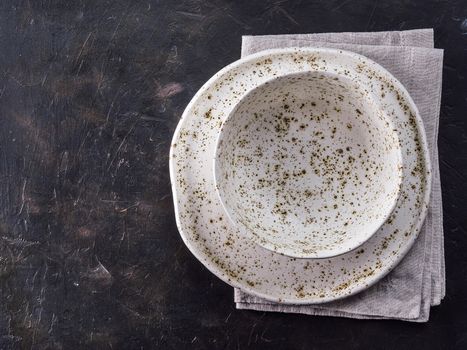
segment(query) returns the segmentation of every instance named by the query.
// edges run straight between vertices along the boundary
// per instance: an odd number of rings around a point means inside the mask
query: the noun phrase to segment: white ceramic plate
[[[212,272],[226,282],[249,293],[272,301],[295,304],[320,303],[338,299],[358,292],[373,284],[389,272],[409,250],[417,236],[426,214],[431,182],[431,174],[424,129],[416,107],[405,88],[385,69],[365,57],[341,50],[292,48],[266,51],[246,57],[228,66],[219,72],[204,85],[188,105],[174,134],[170,157],[170,169],[177,224],[183,240],[192,253]],[[328,72],[343,75],[365,88],[366,93],[378,96],[385,115],[390,118],[399,139],[403,159],[402,182],[396,207],[388,219],[374,235],[357,249],[336,257],[321,259],[299,259],[287,257],[263,248],[237,231],[227,218],[214,187],[213,162],[216,141],[223,122],[242,97],[257,86],[278,76],[304,71]]]

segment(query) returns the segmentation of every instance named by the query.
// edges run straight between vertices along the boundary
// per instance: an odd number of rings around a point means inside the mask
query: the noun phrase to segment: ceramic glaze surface
[[[360,291],[373,284],[393,269],[410,248],[417,236],[426,215],[431,183],[430,165],[424,130],[416,106],[403,86],[385,69],[363,56],[341,50],[293,48],[289,49],[265,51],[246,57],[224,68],[206,83],[194,97],[184,112],[173,138],[170,156],[170,170],[177,224],[182,238],[189,249],[209,270],[226,282],[251,294],[276,302],[295,304],[321,303],[342,298]],[[343,76],[354,84],[363,87],[363,92],[391,122],[399,140],[402,160],[400,195],[393,211],[378,231],[358,248],[341,255],[324,259],[296,259],[265,249],[243,234],[229,220],[215,188],[214,161],[216,145],[223,123],[242,99],[254,89],[275,78],[305,72],[313,72]]]
[[[398,137],[389,119],[361,87],[342,75],[320,72],[304,72],[279,77],[256,87],[240,100],[221,128],[215,160],[216,188],[230,218],[243,234],[248,235],[261,246],[286,255],[303,258],[320,258],[338,255],[357,247],[373,235],[389,216],[396,203],[401,182],[401,154]]]

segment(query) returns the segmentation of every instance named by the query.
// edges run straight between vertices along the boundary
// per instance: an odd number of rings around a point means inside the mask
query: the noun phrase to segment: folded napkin
[[[411,250],[396,268],[380,281],[365,291],[341,300],[318,305],[287,305],[274,303],[248,294],[238,289],[234,290],[237,309],[244,309],[345,317],[363,319],[397,319],[416,322],[427,322],[431,306],[439,305],[445,294],[444,244],[442,218],[442,204],[437,145],[442,76],[443,50],[434,49],[432,29],[403,31],[364,33],[336,33],[260,36],[244,36],[242,43],[242,57],[266,49],[292,47],[323,47],[343,49],[361,54],[377,62],[393,74],[406,88],[417,105],[424,123],[432,164],[432,191],[428,214],[419,236]]]

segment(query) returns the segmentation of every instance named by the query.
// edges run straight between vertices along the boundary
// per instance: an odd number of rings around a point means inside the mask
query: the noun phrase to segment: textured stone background
[[[34,0],[2,0],[0,4],[0,349],[304,349],[356,347],[390,349],[467,348],[467,117],[467,1],[423,1],[393,0],[266,1],[188,0],[174,1]],[[175,226],[168,170],[169,143],[183,109],[200,86],[219,69],[239,57],[241,34],[303,33],[307,32],[399,30],[434,26],[437,46],[446,49],[440,135],[441,174],[443,183],[447,268],[447,297],[441,306],[434,309],[429,323],[420,325],[391,321],[366,321],[235,311],[231,288],[209,273],[185,248]]]

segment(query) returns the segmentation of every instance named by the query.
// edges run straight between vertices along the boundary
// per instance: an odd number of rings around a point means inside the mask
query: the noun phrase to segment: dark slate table
[[[345,0],[313,1],[267,1],[188,0],[178,1],[30,0],[2,0],[0,10],[0,349],[320,349],[360,348],[403,349],[467,349],[467,84],[467,1],[355,1]],[[429,324],[414,324],[395,321],[367,321],[234,310],[232,289],[207,271],[188,251],[180,239],[175,223],[168,170],[169,141],[184,108],[198,88],[218,70],[239,57],[242,34],[304,33],[309,32],[399,30],[434,26],[437,47],[446,49],[439,143],[443,186],[447,271],[447,296],[441,306],[433,309]]]

